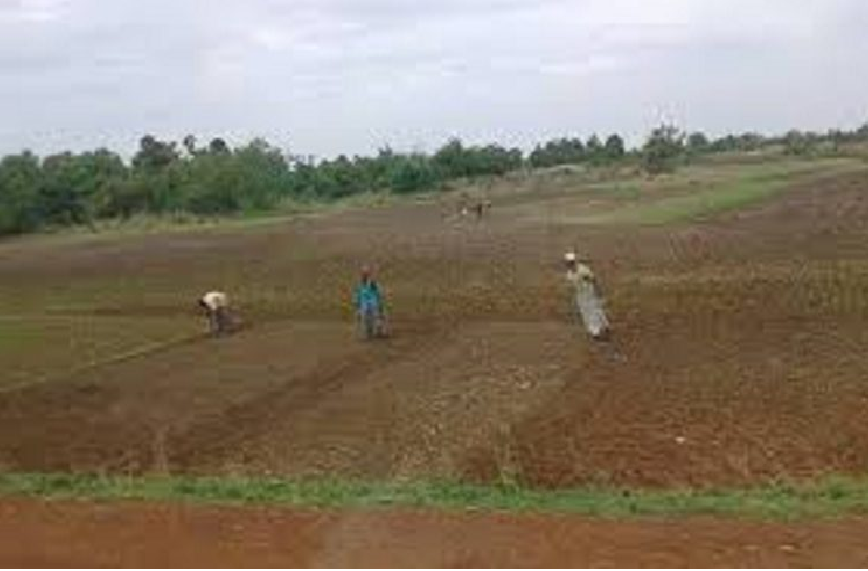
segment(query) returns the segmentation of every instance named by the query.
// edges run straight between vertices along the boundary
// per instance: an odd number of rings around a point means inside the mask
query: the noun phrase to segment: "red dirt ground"
[[[498,205],[484,224],[446,223],[435,206],[416,205],[233,231],[59,244],[36,242],[0,248],[0,305],[17,313],[94,320],[116,320],[154,335],[152,322],[198,324],[191,301],[208,287],[223,287],[233,293],[251,326],[232,338],[173,344],[136,358],[55,374],[52,381],[0,392],[0,467],[12,470],[63,470],[348,476],[375,480],[414,477],[493,481],[506,473],[529,485],[550,487],[588,483],[665,486],[760,483],[785,478],[810,478],[827,472],[865,474],[868,466],[868,330],[863,326],[868,308],[868,178],[863,174],[824,178],[798,187],[768,206],[706,222],[672,228],[579,227],[527,217],[528,203]],[[593,347],[568,319],[559,258],[569,243],[591,252],[607,293],[618,346],[628,360],[618,364]],[[389,297],[393,338],[366,345],[355,339],[347,305],[356,267],[369,259],[378,266]],[[50,364],[52,346],[36,347]]]
[[[520,516],[472,513],[424,513],[408,511],[326,512],[265,508],[224,508],[180,505],[67,502],[38,502],[5,500],[0,505],[0,565],[7,567],[430,567],[720,567],[856,567],[868,566],[868,520],[859,518],[805,523],[756,522],[702,518],[620,521],[551,516]]]

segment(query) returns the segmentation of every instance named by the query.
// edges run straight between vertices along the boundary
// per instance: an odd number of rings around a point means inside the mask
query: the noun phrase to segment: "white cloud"
[[[70,4],[70,0],[4,0],[0,5],[0,23],[21,25],[45,23],[56,20],[63,16]]]
[[[299,150],[322,154],[369,151],[387,140],[397,145],[435,144],[452,134],[480,140],[496,137],[523,143],[558,134],[620,131],[635,138],[666,113],[684,123],[713,130],[778,129],[862,122],[868,115],[864,94],[868,71],[861,61],[867,47],[868,5],[858,0],[729,0],[445,0],[421,3],[404,0],[193,0],[178,2],[171,0],[0,0],[0,153],[29,145],[44,151],[103,144],[131,144],[145,131],[164,136],[234,134],[239,137],[260,134]]]

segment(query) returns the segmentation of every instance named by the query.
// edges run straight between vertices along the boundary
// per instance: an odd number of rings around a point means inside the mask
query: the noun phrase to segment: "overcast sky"
[[[295,152],[321,156],[371,152],[381,145],[430,150],[454,134],[472,143],[493,141],[524,146],[551,136],[619,132],[634,142],[661,120],[711,132],[855,127],[868,119],[868,0],[59,0],[0,0],[0,154],[28,147],[40,153],[108,146],[129,153],[143,133],[179,139],[188,132],[206,138],[222,134],[235,143],[260,135]]]

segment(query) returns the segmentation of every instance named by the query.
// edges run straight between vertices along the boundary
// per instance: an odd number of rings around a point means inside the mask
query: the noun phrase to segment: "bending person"
[[[230,333],[229,299],[225,293],[218,291],[210,291],[202,296],[197,303],[204,311],[208,319],[210,334],[216,337]]]

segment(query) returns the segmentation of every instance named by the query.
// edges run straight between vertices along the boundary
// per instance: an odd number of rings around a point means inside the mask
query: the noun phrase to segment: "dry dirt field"
[[[526,191],[493,188],[494,209],[482,223],[445,217],[449,204],[423,203],[345,212],[232,230],[86,239],[37,238],[0,243],[0,468],[7,470],[347,477],[369,480],[446,479],[480,483],[508,480],[543,488],[591,484],[646,487],[748,485],[834,474],[866,475],[868,466],[868,327],[868,170],[831,169],[794,172],[781,192],[756,205],[663,225],[626,222],[616,214],[666,205],[735,177],[738,167],[690,171],[676,181],[577,186],[537,177]],[[559,258],[570,244],[591,254],[605,291],[621,362],[588,343],[569,315]],[[373,263],[387,294],[391,338],[368,344],[355,339],[350,300],[354,278],[362,263]],[[236,300],[247,326],[229,339],[204,338],[194,299],[208,288],[224,288]]]

